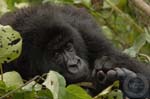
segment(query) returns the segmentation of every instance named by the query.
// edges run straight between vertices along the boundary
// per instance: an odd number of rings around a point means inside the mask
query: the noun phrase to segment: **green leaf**
[[[11,99],[35,99],[35,94],[33,90],[33,92],[27,91],[20,91],[22,92],[18,92],[14,94],[13,95]],[[44,98],[43,97],[43,99],[44,99]]]
[[[26,2],[29,0],[5,0],[7,4],[9,9],[14,10],[15,7],[15,3]]]
[[[12,72],[7,72],[3,74],[3,80],[5,83],[7,87],[13,87],[15,88],[19,87],[24,84],[22,79],[19,73],[18,73],[14,71],[10,71]],[[0,75],[0,79],[1,81],[1,77]]]
[[[63,96],[60,96],[65,94],[65,90],[66,82],[63,76],[62,76],[58,73],[54,71],[50,71],[47,75],[47,77],[43,84],[44,85],[52,92],[54,99],[58,99],[58,97],[62,97]]]
[[[66,90],[67,90],[67,93],[64,99],[92,99],[92,97],[88,95],[85,91],[85,90],[80,87],[76,85],[69,85]]]
[[[14,6],[19,9],[22,8],[30,6],[29,5],[29,3],[25,2],[21,2],[23,3],[15,3],[15,5]]]
[[[4,26],[0,25],[0,54],[1,52],[0,57],[0,63],[7,62],[9,62],[15,59],[20,55],[22,47],[22,39],[19,33],[11,28],[10,26]]]
[[[118,4],[117,5],[120,9],[124,8],[127,4],[127,0],[119,0]]]
[[[43,0],[43,3],[51,2],[49,3],[53,2],[51,3],[57,3],[61,4],[66,3],[73,3],[73,0]]]
[[[6,4],[5,0],[0,0],[0,15],[1,15],[9,11],[7,8],[7,4]]]
[[[7,91],[7,87],[5,83],[1,80],[0,81],[0,96],[4,95]]]
[[[92,6],[91,5],[91,1],[89,0],[74,0],[74,3],[77,4],[83,4],[87,6],[88,7]]]
[[[53,99],[53,96],[50,90],[42,90],[37,92],[38,98],[39,99]]]
[[[116,90],[112,90],[108,95],[108,98],[106,99],[114,99],[115,96],[115,99],[123,99],[123,93],[118,89],[114,89]]]

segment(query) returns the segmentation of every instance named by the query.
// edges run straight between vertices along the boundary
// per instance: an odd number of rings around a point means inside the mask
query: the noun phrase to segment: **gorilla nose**
[[[77,64],[74,64],[70,65],[67,67],[69,72],[73,74],[78,73],[78,65]]]

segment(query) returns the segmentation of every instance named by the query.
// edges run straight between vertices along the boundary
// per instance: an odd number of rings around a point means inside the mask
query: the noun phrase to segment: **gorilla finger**
[[[117,79],[121,80],[125,78],[126,76],[125,72],[120,68],[116,67],[118,68],[113,69],[117,72]]]
[[[109,81],[113,81],[117,80],[117,72],[114,70],[109,70],[107,73],[107,78]]]
[[[137,77],[135,76],[137,76],[136,73],[128,69],[124,68],[121,69],[125,72],[126,77],[127,76]]]
[[[98,71],[97,74],[97,78],[99,83],[105,83],[107,76],[102,70],[100,71]]]

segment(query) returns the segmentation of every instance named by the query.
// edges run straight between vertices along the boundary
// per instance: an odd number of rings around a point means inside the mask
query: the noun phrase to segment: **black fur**
[[[124,67],[136,73],[141,73],[150,79],[150,66],[146,65],[135,60],[131,58],[112,47],[112,44],[104,37],[100,28],[96,23],[94,19],[89,15],[85,9],[81,8],[76,8],[72,6],[67,6],[69,5],[63,6],[52,5],[47,5],[33,6],[17,10],[15,12],[6,14],[0,19],[0,24],[6,25],[10,25],[16,30],[20,33],[23,39],[23,50],[21,56],[16,60],[4,67],[6,70],[11,69],[16,70],[21,73],[24,78],[29,78],[49,71],[49,69],[53,69],[60,72],[64,72],[65,70],[56,66],[49,61],[53,58],[51,55],[55,49],[60,48],[65,45],[67,41],[72,41],[75,48],[78,56],[85,60],[89,63],[89,69],[93,71],[95,64],[95,60],[99,59],[106,55],[113,64],[112,68],[119,67]]]

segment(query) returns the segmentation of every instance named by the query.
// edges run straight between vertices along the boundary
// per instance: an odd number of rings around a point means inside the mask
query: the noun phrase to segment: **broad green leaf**
[[[37,92],[38,98],[39,99],[53,99],[53,96],[50,90],[46,89],[48,90],[42,90]]]
[[[3,74],[3,80],[5,83],[7,87],[15,87],[15,88],[19,87],[24,84],[23,81],[23,80],[20,75],[20,74],[14,71],[10,71],[12,72],[7,72]],[[1,77],[0,75],[0,79],[1,81]]]
[[[66,90],[67,90],[67,93],[64,99],[92,99],[92,97],[88,95],[85,91],[85,90],[80,87],[76,85],[69,85]]]
[[[66,83],[64,77],[62,76],[58,73],[54,71],[50,71],[47,75],[47,77],[43,84],[44,85],[52,92],[54,99],[59,99],[57,98],[62,97],[58,95],[63,95],[63,91],[65,95],[65,89],[64,91],[61,89],[64,89],[66,85]]]
[[[1,52],[0,57],[0,63],[7,62],[9,62],[15,59],[20,55],[22,47],[22,39],[19,33],[11,28],[10,26],[4,26],[0,25],[0,54]]]

